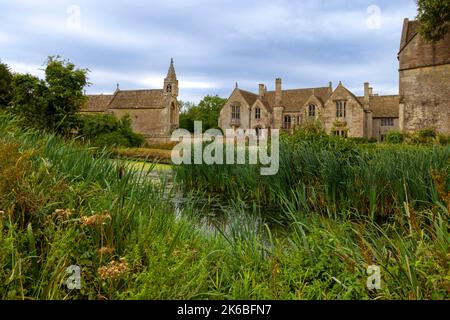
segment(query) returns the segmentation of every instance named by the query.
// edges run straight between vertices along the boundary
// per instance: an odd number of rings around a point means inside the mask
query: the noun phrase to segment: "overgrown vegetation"
[[[100,115],[83,115],[79,116],[79,125],[80,131],[76,134],[80,134],[93,145],[102,147],[103,146],[139,147],[145,145],[146,141],[143,136],[134,132],[131,127],[131,118],[127,115],[120,119],[119,119],[112,115],[108,114],[104,114]]]
[[[87,79],[88,69],[78,69],[72,62],[56,57],[49,57],[45,69],[45,80],[29,74],[12,74],[6,65],[0,63],[0,109],[6,109],[12,114],[22,119],[21,123],[24,128],[32,128],[61,135],[67,138],[72,138],[80,135],[94,145],[99,146],[111,146],[138,147],[146,143],[144,137],[132,131],[130,117],[125,117],[119,120],[112,115],[79,115],[80,109],[87,99],[83,92],[85,87],[89,84]]]
[[[389,148],[376,150],[365,164],[357,160],[368,151],[343,144],[334,154],[330,145],[339,143],[333,139],[320,141],[314,153],[305,141],[282,156],[301,161],[282,170],[280,177],[274,179],[272,192],[279,189],[278,202],[282,204],[273,214],[284,218],[277,222],[268,220],[262,194],[251,201],[243,201],[247,190],[256,190],[258,180],[248,185],[245,191],[239,187],[245,178],[237,175],[229,176],[238,188],[230,202],[223,202],[212,211],[214,197],[191,192],[179,198],[167,190],[165,180],[155,184],[148,179],[148,170],[134,171],[122,163],[112,161],[107,153],[98,151],[93,159],[91,148],[68,143],[55,135],[21,130],[14,119],[1,115],[0,121],[0,297],[4,299],[332,299],[449,299],[449,252],[450,238],[448,222],[450,201],[448,174],[448,147],[407,147],[397,152]],[[368,264],[381,266],[382,288],[378,291],[369,291],[366,286]],[[82,290],[69,290],[65,284],[67,266],[81,266]],[[358,191],[366,196],[372,187],[377,192],[384,169],[386,187],[363,207]],[[393,208],[382,224],[358,208],[375,208],[374,218],[384,206]],[[366,184],[340,185],[355,172],[348,170],[358,170]],[[236,174],[252,176],[248,168],[232,168]],[[288,169],[293,174],[282,189],[280,180],[286,179]],[[227,174],[224,167],[217,167],[216,176]],[[340,165],[343,172],[338,175],[334,168]],[[311,183],[305,186],[303,178],[311,178]],[[220,215],[218,219],[211,219],[212,212]],[[400,194],[400,185],[404,186],[406,194]],[[211,180],[209,184],[218,186],[218,180]],[[340,191],[350,192],[345,199]],[[207,178],[199,174],[199,182]],[[324,174],[329,171],[329,180]]]

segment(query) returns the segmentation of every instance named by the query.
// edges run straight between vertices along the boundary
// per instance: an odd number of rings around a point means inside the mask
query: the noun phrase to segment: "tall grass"
[[[0,115],[0,284],[0,298],[5,299],[442,299],[449,298],[448,262],[450,241],[446,197],[448,177],[442,172],[447,165],[448,149],[383,150],[352,152],[333,159],[333,150],[311,150],[305,145],[284,155],[283,165],[289,165],[289,159],[297,161],[290,169],[284,167],[277,177],[254,179],[255,167],[241,173],[244,167],[203,167],[179,168],[191,186],[201,187],[205,191],[192,190],[180,204],[163,179],[159,184],[148,178],[152,168],[140,170],[110,159],[108,152],[37,132],[20,130],[11,118]],[[378,291],[368,291],[366,267],[375,264],[382,268],[382,288]],[[382,224],[370,217],[370,206],[388,205],[390,195],[393,200],[389,208],[395,207],[395,214]],[[81,290],[68,290],[66,268],[71,265],[81,266]],[[278,213],[283,223],[276,228],[267,218],[268,205],[272,214]],[[209,190],[228,194],[230,202],[210,195]],[[368,198],[372,189],[363,181],[374,180],[376,196]],[[204,216],[212,216],[212,206],[220,216],[208,221]],[[381,165],[377,161],[389,161],[397,170]],[[363,175],[365,168],[374,168],[374,172]],[[195,182],[194,169],[199,178]],[[220,182],[217,186],[208,180]]]
[[[271,176],[260,176],[258,165],[181,165],[175,169],[176,179],[188,189],[194,188],[231,197],[256,202],[263,206],[268,206],[277,211],[282,211],[284,202],[294,204],[298,210],[323,214],[351,212],[374,219],[382,220],[401,212],[404,203],[408,202],[416,209],[426,208],[440,201],[433,176],[443,177],[446,189],[450,189],[450,146],[442,147],[438,146],[430,147],[399,145],[364,145],[354,144],[330,137],[318,137],[319,141],[296,143],[286,140],[280,145],[280,168],[278,174]],[[333,141],[332,145],[323,143],[320,139]]]

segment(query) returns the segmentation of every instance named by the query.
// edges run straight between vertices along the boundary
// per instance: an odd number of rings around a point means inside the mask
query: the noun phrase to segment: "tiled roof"
[[[373,118],[380,117],[386,117],[399,118],[399,103],[400,99],[398,95],[389,95],[387,96],[371,96],[369,102],[371,108],[373,113]]]
[[[254,104],[258,97],[259,96],[255,94],[248,91],[243,90],[239,89],[238,89],[240,93],[250,107],[251,106]]]
[[[322,101],[326,101],[330,95],[329,87],[321,87],[317,88],[298,89],[290,90],[282,90],[282,103],[284,107],[284,112],[300,112],[302,108],[307,101],[311,96],[313,94]],[[270,105],[275,106],[275,91],[268,91],[265,96]]]
[[[121,90],[116,93],[109,106],[108,109],[159,109],[164,107],[163,103],[165,99],[163,90],[159,89],[160,90]]]
[[[88,95],[87,98],[86,102],[82,107],[80,111],[83,112],[105,112],[108,108],[108,106],[111,101],[113,97],[113,95]]]

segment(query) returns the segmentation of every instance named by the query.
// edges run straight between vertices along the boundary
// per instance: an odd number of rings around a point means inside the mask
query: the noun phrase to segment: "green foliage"
[[[192,132],[194,131],[194,121],[202,121],[203,130],[213,129],[218,128],[218,119],[222,108],[226,102],[226,99],[221,98],[217,96],[212,96],[208,95],[202,100],[200,102],[197,106],[191,103],[183,103],[183,111],[180,115],[180,127],[189,131]]]
[[[444,38],[447,33],[448,33],[450,25],[450,0],[417,0],[418,11],[418,15],[417,17],[420,23],[420,28],[419,30],[423,37],[429,41],[436,42]]]
[[[91,144],[97,146],[111,146],[134,147],[139,147],[145,144],[145,138],[141,135],[134,132],[131,127],[131,118],[127,115],[120,119],[118,119],[113,115],[103,114],[101,115],[84,115],[80,116],[80,126],[81,134],[90,141]]]
[[[74,64],[69,61],[62,60],[58,57],[49,57],[45,71],[45,78],[48,90],[48,97],[47,95],[48,106],[46,112],[48,122],[47,124],[49,128],[62,133],[68,133],[75,126],[77,118],[76,114],[84,103],[86,98],[83,92],[84,87],[88,85],[87,78],[88,69],[77,69]]]
[[[0,61],[0,109],[2,109],[6,107],[10,104],[12,97],[12,75],[8,66]]]
[[[404,143],[405,137],[403,133],[397,130],[392,130],[386,133],[384,141],[387,143],[396,144]]]
[[[48,103],[47,99],[48,93],[48,89],[44,81],[36,77],[29,74],[15,74],[12,81],[13,93],[12,105],[9,109],[14,115],[19,116],[24,120],[26,126],[42,129],[47,129],[48,121],[47,117]]]
[[[215,202],[212,194],[204,196],[193,190],[177,198],[167,186],[165,179],[156,184],[150,179],[153,168],[142,170],[112,160],[107,152],[98,152],[92,157],[92,149],[51,134],[22,130],[11,117],[0,115],[0,284],[0,299],[266,299],[270,300],[341,299],[449,299],[448,258],[450,245],[449,214],[450,207],[448,165],[449,149],[440,147],[402,146],[398,153],[388,145],[380,145],[380,152],[353,165],[361,167],[356,173],[362,183],[336,186],[349,203],[348,209],[334,206],[322,185],[331,190],[340,169],[344,177],[353,176],[343,157],[329,149],[308,152],[305,145],[284,161],[285,171],[270,187],[286,180],[291,192],[278,192],[276,200],[283,205],[266,220],[262,214],[270,214],[261,197],[246,201],[237,193],[227,201]],[[384,184],[386,189],[377,189],[373,198],[375,210],[392,203],[399,211],[381,224],[359,213],[359,194]],[[71,265],[80,266],[82,271],[81,290],[69,290],[64,283],[67,279],[66,268]],[[375,264],[381,268],[382,289],[378,291],[369,291],[366,286],[368,266]],[[396,203],[399,188],[405,188],[409,193],[402,204]],[[421,206],[423,192],[433,194],[435,198]],[[236,186],[244,180],[237,180],[246,171],[235,171]],[[311,179],[303,185],[301,172]],[[276,212],[284,217],[284,221],[274,219]],[[391,189],[392,181],[398,181],[397,189]],[[431,180],[427,180],[429,171],[435,171]],[[246,187],[253,188],[261,181],[256,181]],[[291,172],[294,177],[289,181],[286,172]],[[199,174],[208,175],[203,166]]]
[[[437,139],[439,143],[439,144],[444,145],[449,145],[450,143],[450,135],[445,135],[442,134],[438,135]]]
[[[86,99],[83,93],[83,89],[87,84],[87,70],[83,69],[77,69],[73,63],[62,60],[58,57],[49,57],[45,71],[45,81],[28,74],[24,75],[16,74],[13,79],[13,97],[11,110],[13,114],[21,116],[27,126],[63,134],[68,134],[77,124],[77,112]]]

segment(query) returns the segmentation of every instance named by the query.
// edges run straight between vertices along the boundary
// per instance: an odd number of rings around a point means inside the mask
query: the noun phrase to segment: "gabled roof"
[[[371,96],[369,100],[370,107],[372,110],[372,114],[373,118],[382,117],[386,117],[399,118],[399,105],[400,99],[399,95],[389,95],[387,96]]]
[[[413,38],[417,35],[419,27],[419,23],[417,20],[411,21],[405,18],[404,22],[401,41],[399,53],[400,54],[403,49],[408,45]]]
[[[257,101],[259,101],[266,109],[270,114],[271,112],[272,114],[273,110],[271,106],[267,100],[266,98],[261,99],[260,97],[257,97]],[[256,101],[255,102],[256,104]]]
[[[364,103],[356,96],[349,90],[340,82],[338,86],[335,90],[330,96],[334,94],[338,89],[342,88],[346,92],[357,102],[363,107],[364,105]]]
[[[399,66],[400,71],[410,69],[434,66],[446,64],[450,64],[450,31],[443,38],[435,43],[427,41],[426,39],[419,34],[420,23],[417,21],[410,21],[406,18],[404,22],[400,46],[400,50],[398,54]]]
[[[165,99],[164,92],[162,89],[156,89],[154,90],[121,90],[116,92],[108,108],[109,109],[157,109],[164,108],[163,104]]]
[[[110,103],[114,95],[87,95],[87,99],[85,103],[81,108],[80,112],[104,112],[107,110]]]
[[[313,94],[322,101],[326,101],[330,95],[329,87],[319,87],[317,88],[296,89],[292,90],[282,90],[282,103],[284,107],[284,112],[300,112],[302,108],[307,101]],[[275,106],[275,91],[267,91],[265,97],[271,106]]]
[[[248,91],[247,91],[240,89],[236,89],[242,96],[249,106],[250,107],[254,104],[258,97],[259,96],[255,94]]]

